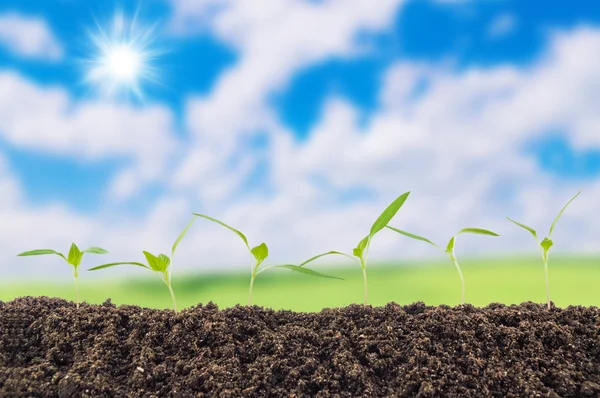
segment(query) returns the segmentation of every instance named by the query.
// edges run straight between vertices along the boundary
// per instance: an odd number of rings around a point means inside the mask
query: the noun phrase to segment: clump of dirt
[[[0,304],[0,397],[281,397],[329,396],[348,397],[600,397],[600,309],[593,307],[548,308],[532,303],[509,306],[493,304],[481,309],[470,305],[432,307],[419,303],[402,307],[393,303],[377,308],[355,305],[313,313],[300,313],[242,306],[221,310],[211,303],[176,312],[125,305],[117,307],[108,301],[101,305],[82,304],[78,310],[73,302],[45,297],[27,297]]]

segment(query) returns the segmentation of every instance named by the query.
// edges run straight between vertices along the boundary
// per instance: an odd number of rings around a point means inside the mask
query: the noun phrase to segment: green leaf
[[[527,230],[537,239],[537,235],[536,231],[532,228],[516,221],[511,219],[508,217],[506,217],[508,220],[521,227]]]
[[[258,263],[262,263],[268,256],[268,248],[267,246],[264,242],[259,245],[252,248],[251,251],[252,254]]]
[[[285,265],[277,265],[272,267],[277,268],[286,268],[294,271],[303,273],[309,275],[326,278],[344,280],[343,278],[332,276],[315,271],[307,268],[298,266],[296,265],[287,264]]]
[[[553,242],[552,240],[548,238],[544,238],[540,245],[544,250],[546,252],[553,246]]]
[[[408,197],[410,193],[410,191],[401,195],[397,198],[388,206],[374,223],[371,228],[369,235],[372,237],[387,225],[399,210],[404,203]]]
[[[491,231],[483,229],[477,228],[465,228],[461,230],[454,236],[464,233],[479,234],[484,235],[495,236],[499,236],[499,235]]]
[[[143,251],[143,253],[146,258],[151,269],[155,271],[162,272],[163,272],[162,264],[158,258],[152,254],[146,251]]]
[[[170,257],[174,257],[174,254],[175,250],[180,242],[181,241],[196,218],[196,215],[194,215],[194,216],[192,219],[184,229],[179,235],[176,240],[172,248],[172,256]]]
[[[72,243],[68,255],[68,262],[72,265],[77,268],[80,264],[83,254],[79,249],[75,243]]]
[[[147,265],[137,262],[117,262],[113,263],[105,264],[88,269],[88,271],[92,271],[107,268],[116,266],[121,265],[134,265],[142,267],[151,270]]]
[[[574,197],[570,199],[568,203],[564,206],[553,222],[550,229],[549,235],[550,237],[556,224],[559,219],[565,210],[568,205],[583,191],[581,189]]]
[[[455,238],[457,236],[455,236],[451,238],[447,246],[446,251],[448,254],[452,254],[453,248],[454,250]]]
[[[241,232],[234,228],[218,220],[208,216],[202,214],[196,213],[192,213],[193,215],[204,218],[219,224],[225,227],[235,233],[242,239],[249,250],[251,250],[249,246],[248,242],[244,234],[241,233]]]
[[[341,252],[335,251],[328,251],[330,252],[323,253],[313,257],[308,260],[305,261],[299,265],[297,266],[301,267],[317,259],[327,255],[341,255],[349,258],[353,260],[353,261],[357,261],[355,258],[347,254]]]
[[[101,254],[106,254],[109,252],[104,249],[97,247],[91,247],[83,251],[84,253]]]
[[[66,261],[68,260],[67,259],[63,254],[50,249],[36,249],[38,250],[34,250],[21,253],[16,256],[26,256],[39,255],[54,254],[58,255],[64,259]]]
[[[437,247],[437,245],[429,240],[423,237],[404,231],[398,229],[390,226],[386,227],[398,233],[414,239],[426,242]]]
[[[164,272],[167,270],[170,264],[170,258],[164,254],[160,254],[157,259],[161,267],[161,271]]]
[[[369,234],[366,237],[361,240],[358,244],[356,248],[353,249],[353,254],[357,257],[362,258],[366,247],[370,238]]]

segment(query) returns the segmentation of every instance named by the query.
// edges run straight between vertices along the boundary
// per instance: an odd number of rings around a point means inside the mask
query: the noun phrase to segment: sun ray
[[[95,31],[88,30],[88,36],[93,48],[93,55],[84,61],[85,73],[84,83],[88,84],[104,97],[114,98],[132,95],[143,101],[145,97],[142,84],[149,82],[159,82],[159,70],[152,63],[162,52],[156,47],[155,40],[156,24],[147,26],[141,23],[137,11],[129,21],[120,10],[114,14],[112,21],[108,29],[103,28],[95,19],[96,27]]]

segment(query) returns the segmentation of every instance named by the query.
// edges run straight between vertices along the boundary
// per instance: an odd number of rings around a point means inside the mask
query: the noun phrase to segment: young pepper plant
[[[261,268],[260,267],[269,254],[268,248],[265,242],[251,248],[245,235],[238,230],[216,219],[206,215],[198,213],[192,213],[196,217],[201,217],[218,224],[230,230],[240,237],[250,252],[254,259],[254,265],[251,266],[251,277],[249,291],[248,305],[251,305],[254,280],[258,274],[271,268],[284,268],[314,276],[335,279],[343,279],[338,277],[327,275],[304,267],[304,265],[313,260],[312,259],[303,263],[300,265],[287,264],[281,265],[273,265]]]
[[[546,292],[547,300],[547,308],[550,309],[551,307],[551,303],[549,287],[548,268],[548,254],[549,250],[553,245],[553,241],[550,239],[555,226],[557,222],[567,207],[581,192],[581,189],[574,197],[570,199],[567,203],[562,209],[554,220],[550,228],[549,234],[540,243],[535,230],[521,223],[506,217],[508,220],[530,232],[534,237],[540,249],[544,265],[545,281]]]
[[[84,253],[101,254],[106,254],[109,252],[99,247],[91,247],[85,250],[80,251],[76,244],[72,243],[67,257],[60,253],[50,249],[40,249],[24,252],[17,256],[27,256],[38,255],[55,254],[59,256],[72,266],[75,280],[76,300],[76,306],[79,307],[79,290],[78,285],[79,267]]]
[[[398,233],[414,239],[426,242],[440,249],[450,257],[454,264],[458,272],[461,282],[462,293],[461,298],[461,303],[465,305],[465,284],[463,275],[455,254],[455,243],[458,236],[463,233],[479,234],[493,236],[500,236],[497,234],[488,230],[477,228],[465,228],[461,230],[450,239],[445,250],[426,238],[389,226],[386,227]]]
[[[368,235],[359,242],[356,248],[353,249],[354,257],[344,253],[336,251],[332,251],[320,254],[306,261],[298,266],[300,267],[323,256],[335,254],[336,255],[342,255],[350,258],[357,262],[361,266],[363,278],[363,287],[364,305],[366,306],[368,302],[368,297],[367,274],[366,275],[368,249],[372,238],[388,224],[402,206],[410,194],[410,191],[399,196],[387,207],[373,224]]]
[[[177,305],[175,295],[171,285],[171,275],[172,269],[171,264],[171,260],[174,256],[175,251],[178,245],[189,229],[194,219],[191,220],[177,238],[172,248],[171,254],[171,258],[164,254],[160,254],[156,256],[146,251],[142,251],[145,257],[148,265],[138,262],[119,262],[104,264],[88,269],[89,272],[120,265],[136,265],[154,272],[158,274],[167,287],[171,296],[174,310],[177,311]]]

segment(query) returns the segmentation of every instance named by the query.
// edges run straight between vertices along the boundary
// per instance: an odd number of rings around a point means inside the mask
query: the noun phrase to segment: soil
[[[45,297],[23,297],[0,305],[0,397],[330,397],[600,397],[600,309],[595,307],[548,308],[544,305],[531,303],[509,306],[494,303],[482,309],[470,305],[432,307],[419,303],[403,306],[392,303],[382,307],[355,305],[313,313],[300,313],[243,306],[220,310],[212,302],[178,312],[125,305],[117,307],[108,301],[101,305],[82,304],[78,310],[73,302]]]

